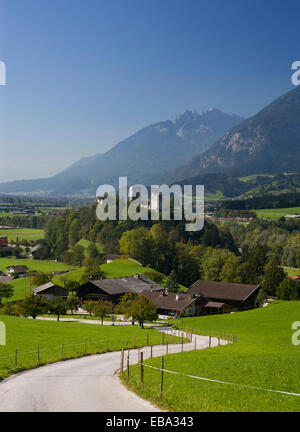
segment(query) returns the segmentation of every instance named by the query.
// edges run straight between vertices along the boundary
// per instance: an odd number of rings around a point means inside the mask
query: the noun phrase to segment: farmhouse
[[[9,276],[1,275],[0,278],[0,283],[7,284],[11,283],[14,279],[14,277],[13,276]]]
[[[0,237],[0,247],[8,247],[8,241],[7,237]]]
[[[114,261],[122,258],[122,256],[118,254],[111,254],[113,255],[108,255],[106,258],[106,262],[108,263],[112,263]]]
[[[18,274],[20,276],[26,276],[26,272],[30,269],[25,265],[17,265],[15,266],[8,266],[7,269],[7,273],[12,274]]]
[[[129,292],[134,292],[141,293],[145,291],[162,291],[165,289],[152,280],[143,275],[139,274],[131,277],[113,278],[90,281],[80,286],[77,290],[77,295],[81,301],[90,300],[107,299],[116,303],[119,301],[120,297]]]
[[[258,285],[241,284],[198,280],[188,289],[186,293],[191,295],[193,294],[203,299],[202,310],[202,314],[214,313],[218,313],[243,310],[245,309],[254,307],[255,302],[260,286]]]
[[[44,247],[40,244],[37,245],[31,248],[31,255],[33,259],[39,259],[40,254],[43,248]]]
[[[36,295],[41,296],[49,300],[53,299],[54,297],[58,297],[67,298],[68,296],[68,290],[58,285],[51,282],[49,282],[32,290],[33,294]]]
[[[183,316],[190,317],[200,315],[202,299],[192,294],[180,293],[169,293],[166,291],[160,292],[150,291],[146,291],[142,293],[157,306],[157,313],[161,316],[174,317],[178,317]]]

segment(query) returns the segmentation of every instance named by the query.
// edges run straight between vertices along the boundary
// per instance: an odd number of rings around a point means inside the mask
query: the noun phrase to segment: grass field
[[[85,354],[99,353],[108,351],[118,350],[127,346],[132,347],[134,338],[136,347],[145,346],[147,342],[147,333],[149,336],[149,344],[160,344],[162,340],[162,334],[153,329],[149,328],[142,329],[137,326],[103,326],[96,324],[65,323],[61,322],[35,320],[23,318],[4,316],[0,316],[0,320],[6,325],[6,346],[0,346],[0,380],[9,375],[18,371],[35,367],[38,365],[38,346],[40,364],[44,364],[63,359],[79,357]],[[17,367],[15,367],[15,351],[17,348]],[[170,336],[166,336],[166,340],[172,341]],[[175,339],[179,342],[179,338]]]
[[[279,219],[280,217],[284,217],[288,214],[300,214],[300,207],[290,207],[292,208],[287,208],[267,209],[257,209],[252,211],[256,212],[258,218],[262,218],[266,219],[266,218],[270,219],[275,220]]]
[[[179,326],[197,329],[202,334],[225,332],[237,335],[237,344],[223,346],[215,348],[166,356],[165,361],[165,369],[207,378],[220,380],[245,385],[290,392],[300,393],[300,346],[294,346],[291,341],[292,332],[291,328],[292,322],[300,320],[300,302],[274,302],[267,307],[240,313],[192,318],[180,320]],[[300,397],[287,395],[217,383],[204,381],[166,373],[164,377],[164,394],[162,399],[159,395],[160,385],[160,372],[152,369],[145,368],[143,387],[139,382],[139,367],[135,366],[130,369],[132,376],[128,382],[129,387],[145,398],[153,401],[161,407],[176,411],[300,411]],[[153,366],[160,367],[161,359],[152,359],[145,363]]]
[[[35,270],[41,272],[45,272],[60,271],[67,270],[73,268],[63,263],[47,260],[18,259],[4,258],[0,258],[0,270],[5,272],[8,266],[21,265],[25,265],[31,270]],[[9,299],[9,301],[21,300],[27,295],[29,294],[30,286],[29,277],[12,280],[11,284],[14,288],[14,296]]]
[[[29,240],[27,241],[34,240],[39,240],[43,238],[44,238],[44,231],[40,229],[15,228],[11,229],[0,229],[0,237],[7,237],[9,241],[15,241],[18,237],[19,241],[24,240]]]
[[[90,241],[85,239],[82,239],[76,244],[82,246],[85,250],[85,256],[87,253],[87,249],[89,245],[93,243],[93,242]],[[103,245],[102,245],[99,243],[95,243],[95,245],[99,253],[103,253]]]
[[[300,277],[300,268],[286,267],[284,267],[285,272],[287,272],[288,276],[297,276],[299,275]]]
[[[101,265],[101,269],[104,273],[106,278],[121,277],[132,276],[138,273],[142,273],[146,268],[141,266],[133,261],[125,259],[116,260],[111,263]],[[85,268],[83,267],[68,273],[67,278],[71,280],[75,280],[79,282],[83,275]],[[57,283],[62,283],[63,279],[66,275],[62,276],[57,276],[52,280]]]

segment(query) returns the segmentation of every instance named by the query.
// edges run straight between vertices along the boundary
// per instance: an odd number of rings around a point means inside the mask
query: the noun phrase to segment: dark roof
[[[49,282],[36,288],[32,290],[33,292],[33,293],[37,294],[48,290],[52,288],[58,288],[63,294],[64,292],[67,297],[68,293],[68,290],[58,285],[51,282]]]
[[[225,304],[223,303],[216,302],[210,301],[209,301],[203,306],[205,307],[218,308],[218,309],[222,307]]]
[[[40,244],[37,245],[31,248],[31,253],[33,253],[41,249],[42,247],[42,245]]]
[[[6,284],[12,282],[14,279],[14,277],[8,276],[0,276],[0,283],[2,283]]]
[[[134,291],[138,293],[148,290],[162,291],[164,288],[159,285],[155,282],[148,278],[143,275],[135,275],[137,276],[118,278],[112,278],[100,280],[95,280],[88,282],[99,288],[105,292],[110,295],[119,295]],[[83,286],[87,284],[81,285]]]
[[[240,284],[234,283],[217,282],[211,281],[199,280],[193,284],[186,292],[190,294],[194,293],[210,299],[232,300],[235,301],[243,301],[259,288],[259,285]]]
[[[25,265],[17,265],[15,266],[8,266],[7,269],[12,269],[17,272],[22,272],[30,269]]]
[[[157,292],[146,291],[142,293],[160,309],[163,309],[179,311],[183,310],[199,299],[197,297],[193,297],[189,294],[185,293],[171,293],[165,294],[167,293],[161,294],[163,293]]]
[[[122,255],[116,254],[111,254],[113,255],[109,255],[105,258],[108,260],[114,260],[119,259],[123,256]]]

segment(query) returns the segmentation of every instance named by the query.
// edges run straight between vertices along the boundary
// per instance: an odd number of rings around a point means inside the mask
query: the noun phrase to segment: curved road
[[[120,367],[120,352],[112,352],[55,363],[12,376],[0,383],[0,412],[7,412],[144,412],[150,412],[161,411],[126,389],[120,382],[116,374]],[[208,337],[193,335],[193,342],[184,344],[184,351],[195,350],[195,337],[197,349],[203,349],[208,347]],[[130,350],[130,365],[138,362],[139,351],[143,351],[145,360],[150,357],[150,347]],[[154,346],[152,355],[156,357],[166,353],[166,346]],[[178,345],[168,345],[168,353],[181,352],[182,346]],[[216,346],[218,342],[216,338],[212,338],[212,346]],[[124,365],[125,367],[127,357],[126,351]],[[222,344],[228,343],[221,340]]]

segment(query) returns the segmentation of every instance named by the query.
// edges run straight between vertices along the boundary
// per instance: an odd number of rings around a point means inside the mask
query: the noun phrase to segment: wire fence
[[[6,355],[0,357],[0,378],[27,369],[58,361],[81,357],[86,355],[97,354],[121,350],[122,348],[131,349],[153,345],[186,343],[188,341],[183,337],[175,336],[175,330],[173,335],[164,333],[156,335],[149,333],[140,336],[135,334],[125,337],[109,337],[96,340],[90,340],[86,338],[81,342],[64,341],[60,344],[49,346],[42,346],[38,345],[29,350],[17,348],[13,349]]]

